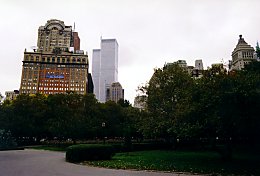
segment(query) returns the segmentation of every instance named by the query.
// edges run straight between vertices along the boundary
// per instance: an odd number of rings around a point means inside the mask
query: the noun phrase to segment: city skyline
[[[188,65],[195,65],[195,60],[202,59],[204,68],[214,63],[219,63],[223,59],[226,61],[231,59],[231,55],[237,43],[238,36],[242,34],[248,44],[255,48],[257,40],[260,40],[260,33],[259,29],[260,23],[258,9],[260,1],[254,0],[250,1],[242,0],[218,1],[166,0],[162,2],[157,0],[151,1],[144,0],[142,1],[126,1],[122,2],[117,0],[101,1],[77,1],[63,3],[63,1],[44,1],[39,10],[39,3],[42,1],[15,1],[0,0],[1,4],[0,13],[3,18],[1,23],[0,36],[2,40],[0,56],[1,60],[0,79],[0,92],[4,95],[6,91],[15,90],[19,88],[22,67],[23,53],[25,48],[29,49],[33,46],[37,46],[37,31],[38,27],[50,19],[59,19],[70,25],[75,24],[76,30],[79,34],[81,42],[80,48],[88,52],[89,63],[92,63],[92,49],[99,48],[100,36],[105,39],[116,38],[120,44],[119,49],[119,63],[118,80],[125,89],[125,98],[133,103],[136,92],[138,86],[147,82],[153,74],[153,69],[157,67],[161,67],[168,62],[174,62],[178,60],[186,60]]]
[[[116,39],[101,39],[100,49],[93,49],[92,66],[92,71],[94,87],[94,93],[96,97],[99,101],[103,103],[106,102],[107,93],[107,89],[109,89],[112,83],[114,83],[118,81],[118,44]]]

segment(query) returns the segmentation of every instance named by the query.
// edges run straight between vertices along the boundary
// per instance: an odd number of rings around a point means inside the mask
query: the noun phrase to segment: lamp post
[[[102,122],[103,136],[103,144],[105,144],[105,129],[106,123],[104,122]]]

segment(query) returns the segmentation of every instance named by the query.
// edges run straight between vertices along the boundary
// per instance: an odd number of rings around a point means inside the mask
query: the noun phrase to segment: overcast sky
[[[0,52],[0,92],[4,95],[6,91],[19,89],[22,69],[23,52],[25,48],[29,48],[37,45],[37,37],[38,27],[44,25],[50,19],[58,19],[64,21],[65,25],[71,25],[76,24],[76,30],[79,34],[81,41],[81,48],[89,53],[90,69],[91,73],[92,61],[92,50],[100,47],[100,35],[103,39],[116,38],[119,44],[119,81],[125,90],[125,97],[132,103],[137,93],[136,91],[138,86],[147,82],[153,74],[153,69],[162,67],[167,62],[173,62],[179,60],[186,60],[189,65],[194,65],[196,59],[202,59],[205,67],[209,66],[213,63],[220,63],[223,58],[225,62],[231,58],[231,54],[237,43],[240,34],[242,34],[246,42],[254,47],[260,38],[260,0],[40,0],[0,0],[0,37],[1,41]]]

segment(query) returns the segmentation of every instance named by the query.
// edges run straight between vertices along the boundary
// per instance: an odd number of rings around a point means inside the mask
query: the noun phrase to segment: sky
[[[0,92],[3,96],[6,91],[10,91],[19,89],[22,70],[22,64],[24,49],[29,49],[33,46],[37,46],[38,28],[46,24],[47,20],[52,19],[56,19],[64,21],[65,25],[75,26],[81,40],[81,49],[88,52],[90,73],[92,65],[92,49],[100,49],[100,36],[104,39],[116,38],[119,44],[119,58],[118,77],[119,81],[125,90],[125,98],[133,104],[137,91],[138,87],[147,83],[153,74],[155,68],[161,68],[165,63],[172,62],[179,60],[186,60],[188,65],[194,66],[197,59],[203,59],[204,69],[214,63],[226,62],[231,59],[231,54],[235,47],[241,34],[247,43],[255,47],[258,40],[260,41],[260,0],[40,0],[0,0],[0,37],[1,41],[0,45]]]

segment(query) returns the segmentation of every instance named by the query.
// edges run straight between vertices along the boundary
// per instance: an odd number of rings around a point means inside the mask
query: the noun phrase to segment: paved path
[[[36,150],[21,150],[19,151],[0,151],[0,175],[3,176],[176,176],[180,174],[154,172],[140,171],[119,170],[100,168],[78,165],[74,164],[65,162],[65,153],[59,152],[46,151]],[[184,176],[183,174],[180,175]]]

